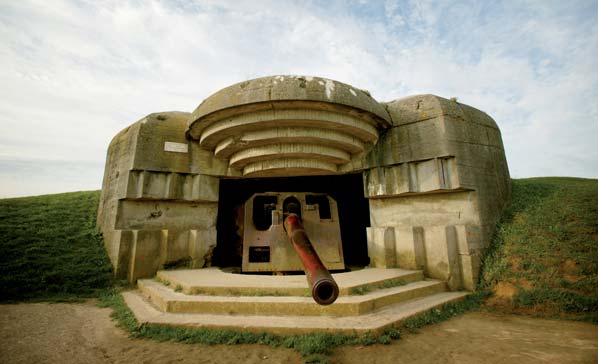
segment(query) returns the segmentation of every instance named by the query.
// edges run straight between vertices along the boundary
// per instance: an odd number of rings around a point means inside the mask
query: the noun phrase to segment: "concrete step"
[[[196,313],[215,314],[283,316],[287,315],[300,316],[352,316],[361,315],[392,304],[423,296],[443,292],[447,289],[444,282],[435,280],[419,281],[400,286],[375,290],[362,295],[340,296],[334,304],[327,306],[321,306],[315,303],[311,297],[295,296],[224,296],[202,295],[189,295],[173,290],[171,285],[167,286],[153,280],[138,280],[138,286],[140,292],[162,311],[174,313]]]
[[[204,269],[159,271],[157,275],[157,279],[186,294],[218,295],[223,296],[229,295],[234,296],[246,295],[255,296],[309,296],[310,292],[304,275],[292,275],[282,276],[226,273],[217,267]],[[423,272],[397,269],[366,268],[361,270],[332,274],[339,287],[340,296],[348,295],[361,291],[375,290],[379,287],[396,283],[404,284],[422,280]]]
[[[386,306],[358,316],[299,316],[291,314],[284,316],[199,313],[180,313],[164,312],[155,306],[138,291],[130,291],[122,293],[125,301],[140,324],[149,324],[204,328],[229,329],[258,332],[269,332],[277,334],[298,334],[319,331],[351,333],[376,332],[382,330],[386,327],[445,304],[463,299],[469,293],[465,292],[442,292],[420,297]]]

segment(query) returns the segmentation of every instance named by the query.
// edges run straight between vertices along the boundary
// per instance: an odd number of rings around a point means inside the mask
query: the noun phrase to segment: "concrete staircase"
[[[339,285],[340,295],[336,302],[328,306],[317,305],[310,296],[304,275],[282,276],[260,275],[246,275],[227,273],[217,268],[195,270],[159,271],[155,279],[138,280],[138,290],[126,292],[122,295],[139,322],[151,324],[245,330],[257,332],[265,331],[282,334],[293,334],[317,331],[329,331],[350,333],[382,330],[388,326],[447,303],[463,299],[468,292],[447,292],[445,282],[425,279],[421,271],[371,268],[332,275]]]

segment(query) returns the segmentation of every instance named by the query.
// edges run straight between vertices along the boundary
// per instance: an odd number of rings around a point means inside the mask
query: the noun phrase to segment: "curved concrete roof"
[[[186,136],[199,142],[200,147],[214,152],[216,156],[230,159],[230,167],[243,170],[243,175],[288,175],[289,169],[285,171],[284,167],[291,168],[302,174],[334,173],[336,167],[348,162],[352,154],[363,152],[367,145],[376,144],[380,130],[391,126],[391,119],[384,106],[372,98],[367,92],[340,82],[319,77],[278,75],[250,80],[227,87],[215,93],[202,102],[191,115]]]
[[[259,103],[266,103],[282,101],[308,101],[335,104],[367,112],[376,116],[380,119],[382,124],[385,122],[390,123],[390,118],[383,105],[372,98],[368,92],[341,82],[320,77],[289,75],[275,75],[241,82],[227,87],[213,94],[206,99],[194,110],[190,119],[190,129],[194,128],[194,124],[201,119],[208,120],[207,115],[230,108]]]

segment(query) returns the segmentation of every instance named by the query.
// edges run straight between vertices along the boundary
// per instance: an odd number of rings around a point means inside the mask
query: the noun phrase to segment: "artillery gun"
[[[343,255],[340,228],[336,201],[326,194],[287,192],[256,193],[245,202],[244,210],[242,272],[291,272],[304,271],[314,300],[321,305],[327,305],[335,302],[339,292],[338,287],[328,270],[345,270]]]

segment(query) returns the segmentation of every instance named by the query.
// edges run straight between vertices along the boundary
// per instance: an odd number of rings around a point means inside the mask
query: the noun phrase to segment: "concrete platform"
[[[126,302],[133,312],[140,324],[150,324],[243,330],[258,332],[264,331],[282,334],[293,334],[317,331],[327,331],[351,333],[356,332],[377,331],[413,316],[465,297],[468,292],[446,292],[448,286],[443,281],[424,279],[421,271],[372,268],[333,275],[342,293],[334,304],[327,306],[317,305],[310,296],[304,275],[288,276],[249,275],[228,273],[216,268],[209,269],[160,271],[155,279],[138,280],[138,290],[123,293]]]
[[[293,275],[283,276],[244,274],[235,274],[224,272],[218,268],[208,268],[199,270],[181,270],[159,271],[156,277],[163,282],[168,282],[171,287],[180,287],[181,291],[186,294],[242,295],[271,295],[276,296],[287,295],[306,296],[310,294],[306,280],[305,275]],[[339,287],[339,295],[343,296],[367,286],[376,286],[392,280],[408,283],[423,280],[423,272],[400,269],[366,268],[361,270],[332,274]]]
[[[140,280],[138,284],[140,293],[149,300],[162,311],[176,313],[196,313],[235,314],[281,316],[287,315],[308,316],[351,316],[360,315],[396,303],[415,298],[445,291],[445,283],[437,280],[413,282],[402,286],[378,290],[362,295],[342,296],[337,299],[334,304],[327,306],[321,306],[315,303],[311,297],[295,296],[230,296],[188,295],[175,291],[171,288],[152,280]]]
[[[300,316],[238,315],[232,315],[192,313],[173,313],[161,311],[153,305],[136,290],[123,293],[125,301],[134,314],[140,324],[170,325],[174,326],[241,330],[255,332],[268,332],[278,334],[299,334],[319,331],[332,332],[353,333],[378,332],[391,325],[399,323],[408,318],[451,302],[463,299],[469,293],[465,292],[445,292],[410,300],[400,304],[388,306],[379,310],[364,315],[343,317],[323,316]]]

